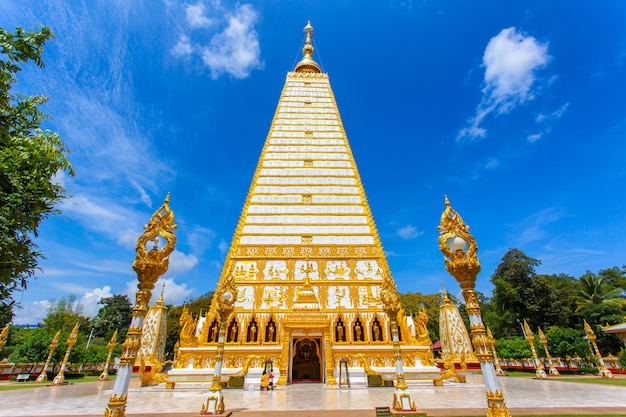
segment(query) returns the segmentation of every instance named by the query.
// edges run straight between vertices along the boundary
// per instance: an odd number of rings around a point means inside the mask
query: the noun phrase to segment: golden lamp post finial
[[[447,196],[445,196],[445,208],[442,214],[439,227],[439,247],[444,256],[445,267],[460,285],[466,304],[470,323],[472,344],[477,358],[480,364],[485,384],[489,417],[510,417],[497,377],[493,361],[493,355],[488,342],[487,332],[483,323],[476,291],[474,289],[477,275],[481,268],[477,255],[478,248],[475,239],[469,232],[469,226],[465,224],[462,218],[451,206]]]

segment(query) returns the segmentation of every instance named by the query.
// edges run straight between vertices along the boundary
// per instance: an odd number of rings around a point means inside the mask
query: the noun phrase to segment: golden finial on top
[[[297,64],[294,71],[302,73],[320,73],[322,72],[320,67],[312,58],[314,51],[312,43],[312,39],[314,35],[314,30],[309,20],[304,28],[305,40],[305,44],[303,48],[302,52],[304,56],[302,60]]]
[[[162,290],[158,299],[156,303],[157,306],[163,306],[164,302],[164,290],[166,285],[165,280],[162,284]],[[169,194],[168,195],[169,197]]]

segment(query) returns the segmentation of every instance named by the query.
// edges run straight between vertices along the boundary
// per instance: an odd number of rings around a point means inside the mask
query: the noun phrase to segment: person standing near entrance
[[[271,369],[269,375],[269,382],[268,389],[274,390],[274,378],[273,369]]]
[[[261,379],[261,391],[266,390],[270,390],[268,389],[269,383],[269,376],[265,370],[264,369]]]

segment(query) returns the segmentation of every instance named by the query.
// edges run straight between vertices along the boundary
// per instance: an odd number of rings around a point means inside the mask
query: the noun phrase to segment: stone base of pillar
[[[36,382],[45,382],[49,379],[47,377],[47,372],[45,370],[37,377]]]
[[[99,377],[99,381],[108,381],[109,379],[109,377],[108,372],[105,371],[101,373]]]
[[[64,375],[57,375],[53,380],[52,385],[64,385],[68,384],[65,380]]]
[[[221,390],[217,391],[210,391],[207,398],[203,404],[201,408],[200,415],[219,415],[225,412],[224,400],[223,395]]]
[[[505,371],[501,368],[496,368],[495,372],[496,374],[496,376],[506,376],[506,375]]]
[[[599,371],[599,374],[602,378],[611,379],[613,378],[613,375],[610,370],[606,369],[604,369]]]
[[[537,369],[536,372],[536,379],[545,379],[548,377],[543,369]]]
[[[559,376],[560,374],[558,370],[554,367],[553,367],[549,369],[549,375],[555,376]]]
[[[417,411],[415,405],[415,404],[410,395],[406,390],[402,389],[396,388],[393,399],[392,408],[397,411]]]

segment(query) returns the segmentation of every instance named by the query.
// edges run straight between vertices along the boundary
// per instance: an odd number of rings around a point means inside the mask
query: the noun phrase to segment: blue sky
[[[62,205],[63,214],[43,223],[38,243],[47,257],[38,276],[18,298],[22,303],[16,323],[35,322],[43,317],[49,301],[73,293],[83,302],[86,314],[96,314],[98,298],[118,293],[134,294],[136,281],[131,267],[136,240],[144,224],[169,191],[179,227],[178,242],[166,279],[166,303],[177,303],[213,290],[243,205],[287,73],[301,57],[302,30],[309,19],[315,28],[315,57],[329,77],[391,269],[400,290],[434,293],[444,284],[453,293],[459,287],[446,272],[437,244],[437,229],[446,194],[477,239],[482,267],[476,288],[489,294],[490,278],[504,253],[512,246],[543,262],[537,272],[579,275],[626,263],[625,229],[626,49],[626,3],[613,1],[471,1],[339,1],[257,2],[146,0],[127,1],[7,0],[0,2],[0,24],[3,28],[50,26],[56,36],[45,48],[46,69],[27,68],[20,74],[17,92],[50,96],[44,110],[53,117],[45,125],[61,134],[70,150],[76,177],[60,177],[73,197]]]

